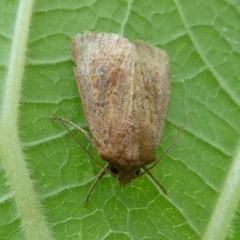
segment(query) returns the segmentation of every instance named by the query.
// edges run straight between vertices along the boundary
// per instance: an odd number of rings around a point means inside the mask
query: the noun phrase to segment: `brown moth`
[[[140,169],[152,177],[153,180],[165,191],[161,184],[157,182],[149,170],[146,165],[157,162],[156,150],[160,140],[164,126],[169,97],[170,87],[170,65],[168,55],[162,50],[141,41],[130,42],[121,36],[114,34],[90,32],[84,32],[75,36],[73,40],[72,52],[73,59],[76,65],[74,69],[76,78],[88,125],[91,132],[91,136],[83,130],[75,125],[74,126],[84,133],[97,151],[101,158],[108,163],[106,167],[104,167],[91,187],[87,196],[86,203],[91,192],[96,183],[107,171],[118,178],[120,184],[125,185],[140,175]]]

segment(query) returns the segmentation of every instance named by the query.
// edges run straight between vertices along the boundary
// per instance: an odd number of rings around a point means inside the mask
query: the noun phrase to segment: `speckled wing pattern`
[[[119,119],[124,119],[127,115],[131,114],[131,91],[133,83],[132,81],[134,57],[133,45],[126,39],[114,34],[101,33],[83,32],[75,37],[73,41],[73,47],[72,51],[73,59],[76,64],[75,73],[87,121],[91,132],[97,145],[108,140],[109,129],[112,118]]]
[[[99,33],[83,32],[75,37],[73,41],[73,59],[76,64],[75,73],[87,121],[91,132],[95,141],[95,146],[98,150],[99,155],[114,166],[127,172],[132,171],[156,160],[156,149],[162,133],[167,109],[170,88],[169,65],[169,60],[167,54],[161,50],[141,41],[136,41],[132,44],[126,39],[118,35],[105,33]]]

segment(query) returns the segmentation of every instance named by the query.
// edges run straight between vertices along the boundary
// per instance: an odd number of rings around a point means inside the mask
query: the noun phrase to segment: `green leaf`
[[[239,149],[240,117],[239,57],[240,47],[239,15],[240,7],[238,1],[206,0],[199,1],[129,0],[36,1],[34,5],[31,1],[4,0],[0,2],[1,15],[0,20],[0,157],[1,161],[0,184],[0,239],[162,239],[240,239],[240,225],[238,204],[240,196],[240,153]],[[71,40],[73,36],[85,30],[111,32],[122,35],[132,41],[140,39],[167,51],[171,60],[171,93],[169,107],[163,135],[157,154],[159,158],[183,124],[191,117],[191,120],[182,131],[170,151],[152,171],[154,175],[167,191],[167,196],[146,176],[135,180],[122,189],[113,177],[107,173],[94,188],[87,207],[84,207],[84,201],[88,190],[100,169],[81,149],[66,130],[59,122],[50,120],[50,112],[67,119],[88,130],[86,123],[73,71],[74,64],[71,59]],[[95,158],[101,161],[95,150],[78,131],[71,128],[79,140]]]

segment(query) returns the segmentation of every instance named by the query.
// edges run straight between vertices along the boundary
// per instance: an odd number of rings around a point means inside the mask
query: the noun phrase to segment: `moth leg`
[[[151,178],[163,191],[167,196],[167,191],[165,189],[156,179],[149,170],[145,167],[143,167],[144,170]]]
[[[105,168],[106,169],[108,169],[110,165],[111,164],[107,164],[98,174],[95,179],[90,188],[88,191],[85,201],[85,207],[87,206],[90,195],[93,189],[99,180],[103,177],[106,172]]]
[[[61,122],[65,122],[71,125],[75,128],[79,130],[86,138],[91,144],[95,147],[94,141],[93,141],[88,132],[83,129],[74,123],[66,119],[58,117],[54,115],[51,118],[51,119],[60,121]]]

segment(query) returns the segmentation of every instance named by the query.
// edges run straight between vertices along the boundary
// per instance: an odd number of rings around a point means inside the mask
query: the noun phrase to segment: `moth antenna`
[[[154,182],[162,189],[165,194],[166,195],[167,195],[167,191],[165,189],[157,180],[149,170],[150,169],[148,169],[145,167],[143,167],[143,168],[145,172],[144,173],[149,175]]]
[[[87,206],[89,198],[91,193],[98,181],[100,181],[101,178],[105,175],[106,171],[105,169],[101,169],[101,170],[96,177],[94,181],[88,191],[87,194],[85,201],[85,207]],[[107,170],[110,166],[110,164],[107,164],[105,167]]]
[[[75,128],[79,130],[86,138],[94,147],[95,148],[96,148],[94,143],[91,138],[88,132],[83,129],[76,124],[66,119],[55,116],[54,114],[50,112],[50,114],[54,117],[50,117],[54,120],[57,120],[65,122],[71,125]]]
[[[110,170],[100,164],[89,152],[81,143],[75,136],[72,132],[64,122],[61,118],[59,118],[50,112],[54,117],[53,119],[60,121],[61,123],[67,130],[70,134],[71,136],[77,143],[82,149],[90,158],[91,159],[104,170],[109,173],[113,176],[116,177]],[[69,121],[69,122],[67,121],[69,124],[73,124]],[[75,125],[74,123],[73,126]]]
[[[149,174],[150,173],[149,171],[158,164],[161,159],[163,159],[163,158],[168,152],[171,148],[175,142],[180,133],[187,124],[191,119],[191,118],[187,120],[181,127],[175,136],[170,144],[159,159],[152,164],[149,168],[143,167],[145,171],[145,172],[142,173],[137,176],[138,177],[139,177],[147,173]]]

